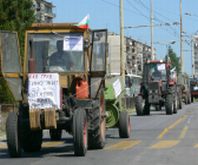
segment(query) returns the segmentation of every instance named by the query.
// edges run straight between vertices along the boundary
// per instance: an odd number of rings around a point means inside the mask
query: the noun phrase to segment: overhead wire
[[[132,13],[143,17],[148,20],[150,20],[150,17],[145,14],[129,0],[126,0],[129,5],[133,8],[133,11],[130,7],[130,9],[125,7],[124,10]],[[155,9],[154,11],[156,15],[159,15],[157,16],[155,16],[154,21],[159,22],[157,23],[164,24],[168,22],[163,21],[159,16],[164,18],[170,20],[168,21],[172,21],[166,16],[165,16],[159,12]],[[177,31],[171,26],[170,25],[168,29],[168,27],[162,26],[163,29],[172,36],[177,37],[179,37],[179,35],[178,31]],[[142,0],[134,0],[138,5],[143,7],[144,8],[149,11],[150,9],[147,5],[146,6]],[[107,4],[118,8],[120,7],[119,4],[113,3],[107,0],[101,0],[99,1],[103,1],[102,2]]]

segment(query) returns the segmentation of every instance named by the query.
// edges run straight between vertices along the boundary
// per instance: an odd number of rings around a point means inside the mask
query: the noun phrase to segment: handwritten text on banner
[[[43,74],[35,73],[31,73],[33,74],[28,74],[28,100],[30,108],[31,109],[40,109],[51,108],[60,109],[60,90],[59,75],[56,73],[47,73]]]

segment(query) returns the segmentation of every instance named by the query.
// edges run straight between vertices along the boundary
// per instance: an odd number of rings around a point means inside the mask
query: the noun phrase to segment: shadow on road
[[[26,153],[28,152],[22,152],[22,154],[21,158],[33,158],[46,157],[50,155],[51,156],[72,157],[74,156],[73,147],[73,139],[71,138],[67,139],[64,139],[59,142],[63,142],[63,144],[61,145],[56,146],[54,145],[42,147],[40,151],[38,152],[32,152]],[[7,148],[6,141],[1,141],[3,145],[1,149],[0,147],[0,159],[6,159],[10,158]],[[53,143],[54,142],[49,139],[43,139],[43,143],[45,143],[49,142]]]

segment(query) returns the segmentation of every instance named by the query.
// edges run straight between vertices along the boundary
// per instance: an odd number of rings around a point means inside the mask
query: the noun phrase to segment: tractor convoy
[[[115,79],[113,91],[104,85],[109,82],[106,79],[107,35],[107,29],[97,30],[83,29],[78,27],[73,24],[59,23],[34,24],[26,30],[25,40],[25,44],[23,60],[20,59],[19,46],[17,34],[13,32],[4,31],[0,31],[1,62],[1,73],[15,99],[18,103],[18,111],[9,113],[6,124],[6,130],[8,150],[11,157],[20,157],[23,152],[35,152],[40,150],[42,146],[43,129],[49,130],[51,140],[60,140],[62,136],[62,131],[64,130],[73,136],[74,154],[77,156],[85,156],[87,149],[101,149],[105,147],[106,127],[119,127],[119,134],[121,138],[126,138],[130,137],[131,129],[130,116],[120,101],[124,96],[123,92],[125,87],[121,86],[119,78]],[[115,117],[116,112],[116,120],[112,122],[109,120]]]
[[[46,23],[44,24],[34,24],[26,30],[24,53],[22,57],[20,53],[17,33],[6,31],[0,31],[1,64],[0,62],[1,74],[7,84],[8,88],[17,102],[18,111],[9,113],[6,124],[6,130],[8,150],[11,157],[21,157],[23,152],[35,152],[41,150],[42,144],[43,130],[49,130],[50,140],[60,140],[62,136],[62,131],[64,130],[73,136],[74,155],[79,156],[85,156],[88,149],[100,149],[104,148],[107,128],[117,127],[120,138],[129,138],[131,134],[131,124],[129,112],[126,105],[127,98],[124,76],[109,74],[106,73],[107,65],[107,39],[108,33],[106,29],[99,30],[83,29],[69,23]],[[192,90],[196,90],[197,85],[192,86],[195,82],[191,82],[191,91],[189,80],[186,75],[177,76],[175,70],[171,68],[171,64],[168,58],[164,61],[158,60],[148,61],[145,62],[143,72],[141,85],[137,87],[141,92],[134,94],[136,111],[137,115],[149,115],[152,107],[160,111],[164,106],[167,116],[177,112],[177,109],[182,109],[182,98],[185,103],[190,103],[195,96]]]

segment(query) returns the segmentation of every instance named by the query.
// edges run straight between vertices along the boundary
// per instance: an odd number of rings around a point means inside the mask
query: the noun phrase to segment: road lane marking
[[[126,141],[122,141],[118,143],[105,147],[105,150],[126,150],[132,148],[137,145],[141,143],[141,141],[139,140],[128,140]]]
[[[175,146],[179,143],[179,140],[162,140],[158,142],[157,143],[152,145],[150,148],[151,149],[164,149],[171,148]]]
[[[185,115],[183,116],[178,119],[172,124],[166,128],[164,128],[164,130],[159,134],[157,138],[158,140],[163,139],[163,138],[165,135],[166,134],[172,129],[174,128],[188,117]]]
[[[51,142],[44,142],[42,145],[43,149],[44,148],[56,147],[64,144],[64,141],[55,141]]]
[[[64,141],[55,141],[51,142],[43,142],[42,144],[42,148],[48,148],[60,146],[64,144]],[[0,149],[7,149],[7,144],[5,143],[0,143]]]
[[[185,136],[188,130],[188,126],[185,126],[182,130],[179,136],[179,139],[183,139]]]

